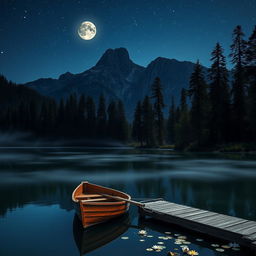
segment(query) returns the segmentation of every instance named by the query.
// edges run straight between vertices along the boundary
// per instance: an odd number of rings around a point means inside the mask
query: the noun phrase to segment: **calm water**
[[[165,241],[159,239],[167,231],[177,234],[185,235],[190,242],[189,247],[198,251],[201,256],[220,255],[244,255],[244,250],[237,252],[229,249],[222,253],[216,252],[211,243],[228,244],[224,241],[218,241],[179,229],[172,226],[152,221],[138,221],[137,208],[131,207],[129,215],[111,223],[96,227],[87,232],[83,232],[72,207],[71,194],[76,185],[84,180],[115,188],[129,193],[136,199],[161,197],[174,202],[244,218],[256,220],[256,160],[253,156],[207,154],[179,154],[166,150],[100,149],[72,148],[1,148],[0,153],[0,255],[6,256],[13,255],[80,255],[84,253],[88,255],[166,255],[169,250],[178,252],[179,245],[174,244],[174,239]],[[145,250],[160,241],[163,241],[167,248],[159,253]],[[150,238],[146,237],[142,243],[138,231],[142,228],[146,229]],[[195,241],[201,237],[204,241]],[[125,240],[120,237],[130,238]]]

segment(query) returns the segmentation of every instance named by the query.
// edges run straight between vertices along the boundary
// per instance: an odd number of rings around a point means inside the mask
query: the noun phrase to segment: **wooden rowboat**
[[[75,204],[75,208],[76,212],[82,223],[84,228],[110,220],[124,214],[128,211],[130,203],[128,203],[132,201],[130,195],[120,191],[86,182],[82,182],[72,193],[72,199]]]

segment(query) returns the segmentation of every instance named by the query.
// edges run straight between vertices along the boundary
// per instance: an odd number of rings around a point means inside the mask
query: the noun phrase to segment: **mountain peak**
[[[129,65],[133,62],[130,59],[129,54],[126,48],[117,48],[115,49],[109,49],[105,51],[105,52],[97,63],[96,66],[114,66],[118,65],[119,66],[125,65]]]

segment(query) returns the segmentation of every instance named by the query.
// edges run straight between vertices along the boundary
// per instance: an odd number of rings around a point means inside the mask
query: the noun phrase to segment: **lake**
[[[252,220],[256,220],[256,159],[255,155],[229,154],[183,154],[168,150],[144,150],[125,148],[0,148],[0,255],[6,256],[13,255],[62,255],[98,255],[167,255],[168,250],[181,253],[180,246],[174,242],[178,236],[185,236],[188,246],[203,256],[218,255],[244,255],[244,249],[238,250],[227,249],[223,252],[218,252],[211,244],[225,245],[229,242],[220,241],[159,222],[139,219],[136,207],[132,206],[129,215],[115,221],[101,225],[87,232],[82,231],[80,224],[75,215],[71,199],[72,190],[83,180],[124,191],[129,194],[136,200],[155,198],[164,198],[173,202]],[[161,252],[153,252],[145,250],[160,242],[167,247]],[[137,232],[145,228],[149,237],[142,237]],[[168,240],[163,239],[165,232],[172,232],[168,236],[173,238]]]

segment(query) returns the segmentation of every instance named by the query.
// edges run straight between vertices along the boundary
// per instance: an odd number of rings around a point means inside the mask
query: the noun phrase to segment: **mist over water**
[[[6,243],[6,246],[0,246],[0,255],[13,255],[19,251],[19,255],[27,255],[27,250],[20,243],[21,238],[15,231],[15,225],[27,229],[26,241],[32,239],[40,227],[40,237],[49,243],[47,250],[36,240],[32,249],[36,255],[45,255],[56,246],[62,255],[80,255],[75,243],[72,229],[74,214],[71,196],[73,189],[82,181],[87,180],[91,182],[111,187],[127,192],[134,198],[164,198],[173,202],[253,220],[256,220],[256,212],[255,208],[256,202],[256,159],[254,155],[227,154],[181,154],[168,150],[141,150],[126,148],[94,148],[68,147],[64,148],[58,147],[52,148],[28,147],[26,148],[0,148],[0,231],[0,240],[5,242],[8,238],[19,245],[15,249]],[[116,254],[113,250],[113,245],[120,247],[122,242],[117,240],[90,253],[91,255]],[[52,230],[48,227],[56,225],[53,233],[65,242],[55,245],[51,240]],[[130,220],[132,224],[138,225],[137,210],[132,207],[130,213]],[[206,255],[218,255],[205,245],[200,250]],[[132,240],[128,247],[132,246],[141,254],[138,242]],[[130,227],[127,232],[131,235],[138,232]],[[158,231],[154,231],[154,227],[148,228],[153,232],[161,232],[161,226],[157,225]],[[34,213],[44,225],[38,224]],[[124,248],[122,254],[127,255]]]

